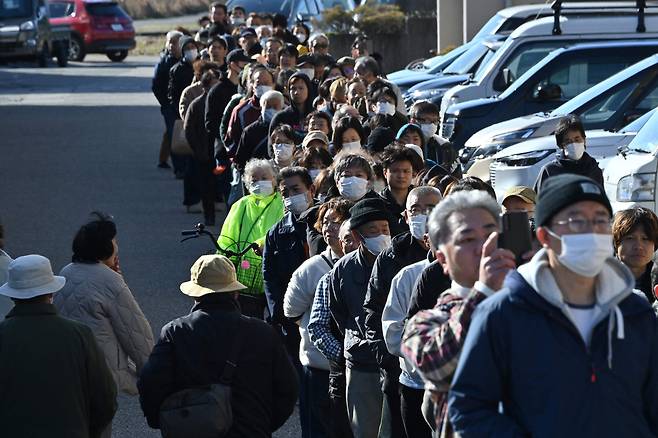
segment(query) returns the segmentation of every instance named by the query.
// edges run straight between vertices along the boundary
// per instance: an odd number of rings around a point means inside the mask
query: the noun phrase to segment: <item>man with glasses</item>
[[[470,326],[449,395],[449,418],[456,432],[463,436],[508,436],[649,437],[658,434],[658,338],[656,317],[646,300],[633,292],[634,278],[630,270],[612,256],[611,205],[601,187],[592,179],[575,175],[558,175],[547,180],[539,193],[536,209],[537,238],[543,247],[531,260],[505,279],[506,292],[496,294],[480,304]]]

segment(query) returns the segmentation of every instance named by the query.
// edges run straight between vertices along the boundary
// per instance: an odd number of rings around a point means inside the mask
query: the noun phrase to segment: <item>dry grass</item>
[[[202,12],[206,12],[211,1],[207,0],[119,0],[122,6],[134,19],[153,18],[171,17]]]
[[[144,36],[137,35],[136,38],[136,45],[135,49],[131,50],[131,55],[158,55],[163,48],[164,41],[162,37]]]

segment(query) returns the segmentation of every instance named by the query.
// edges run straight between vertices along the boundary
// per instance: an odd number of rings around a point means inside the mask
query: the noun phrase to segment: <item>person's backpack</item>
[[[224,437],[232,426],[233,420],[231,401],[231,385],[241,345],[240,317],[231,348],[220,378],[220,382],[207,385],[188,388],[174,393],[165,399],[160,408],[159,423],[163,438],[187,438],[191,436],[198,438],[217,438]]]

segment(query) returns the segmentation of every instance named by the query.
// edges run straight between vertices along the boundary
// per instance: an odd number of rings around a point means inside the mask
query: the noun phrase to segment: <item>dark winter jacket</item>
[[[141,405],[149,425],[155,428],[159,426],[159,408],[164,399],[173,393],[189,387],[218,383],[230,348],[238,332],[241,346],[232,385],[233,426],[226,437],[268,437],[286,421],[293,411],[298,394],[298,383],[296,373],[279,338],[270,326],[259,320],[241,316],[238,303],[230,294],[218,293],[204,296],[195,305],[189,315],[174,320],[163,327],[160,338],[143,370],[138,383]]]
[[[580,175],[588,177],[603,186],[603,178],[602,171],[599,167],[597,161],[586,152],[584,152],[583,156],[578,160],[563,159],[560,155],[554,160],[543,167],[535,183],[534,189],[538,194],[543,184],[547,178],[557,175],[569,173]]]
[[[0,433],[3,437],[18,437],[89,438],[98,437],[110,423],[116,410],[116,385],[102,353],[90,328],[83,324],[60,317],[52,304],[40,303],[29,304],[23,303],[14,307],[0,324],[0,424],[2,429]]]
[[[423,271],[412,293],[407,315],[407,319],[412,317],[421,310],[425,310],[434,308],[440,295],[445,291],[451,287],[451,280],[449,276],[445,274],[443,268],[439,262],[434,259]]]
[[[346,255],[337,262],[330,273],[329,292],[331,313],[338,328],[344,336],[344,353],[347,367],[366,372],[378,372],[378,367],[375,355],[366,338],[366,331],[364,323],[365,314],[363,305],[373,267],[365,257],[365,248],[361,247],[357,250]]]
[[[270,158],[268,152],[268,135],[269,123],[264,121],[261,115],[256,121],[248,125],[242,132],[241,137],[238,143],[234,159],[234,161],[240,169],[243,169],[247,162],[252,158],[261,158],[266,159]]]
[[[218,83],[210,89],[207,95],[205,114],[205,126],[210,138],[214,140],[220,138],[220,124],[225,109],[232,96],[237,93],[237,85],[233,84],[227,77],[222,77]]]
[[[457,153],[453,144],[437,135],[433,135],[428,141],[425,147],[425,160],[430,160],[446,169],[449,173],[457,178],[462,178],[462,173],[460,163],[459,164]]]
[[[555,282],[548,277],[545,250],[540,250],[532,261],[510,274],[505,283],[508,290],[499,292],[479,304],[475,312],[452,384],[449,399],[449,416],[455,431],[465,438],[486,436],[525,437],[655,437],[658,433],[658,326],[655,314],[645,299],[632,292],[633,280],[631,272],[617,260],[610,258],[597,278],[597,293],[596,316],[588,348],[574,322]],[[502,402],[502,414],[498,402]]]
[[[234,108],[231,114],[226,138],[227,148],[234,151],[238,148],[244,129],[261,118],[261,110],[258,99],[253,97],[243,101]]]
[[[421,246],[415,238],[408,231],[393,238],[391,245],[377,256],[368,284],[363,306],[365,314],[366,342],[373,351],[381,368],[390,372],[399,374],[399,358],[388,353],[382,330],[382,315],[389,293],[392,280],[403,267],[410,265],[427,257],[427,250]]]
[[[194,78],[194,71],[192,65],[184,59],[180,59],[171,69],[170,72],[168,88],[168,95],[169,103],[178,109],[178,107],[183,90],[191,84]],[[181,118],[177,110],[176,117]]]
[[[650,262],[647,266],[644,272],[640,277],[636,279],[635,284],[635,289],[641,291],[646,297],[649,303],[653,304],[656,300],[653,290],[651,280],[651,271],[653,266],[653,262]]]
[[[152,79],[152,91],[159,103],[161,107],[169,105],[168,91],[170,75],[170,69],[179,61],[174,56],[167,52],[163,52],[158,63],[155,68],[154,75]]]
[[[399,205],[388,186],[379,193],[380,198],[384,200],[388,211],[391,217],[389,221],[391,236],[396,236],[409,230],[407,223],[402,215],[407,205]],[[412,190],[414,186],[410,186],[408,190]]]
[[[190,146],[194,152],[195,159],[200,163],[210,163],[214,156],[213,143],[205,128],[205,111],[207,92],[205,92],[200,96],[195,98],[189,106],[185,116],[184,125],[183,125],[186,138]]]
[[[305,83],[308,90],[308,97],[304,104],[304,108],[300,111],[295,105],[291,105],[284,110],[277,113],[273,118],[270,124],[269,132],[270,136],[272,132],[277,126],[284,124],[290,125],[296,133],[295,143],[297,144],[301,143],[306,133],[304,125],[306,117],[309,114],[313,111],[312,103],[315,98],[315,93],[313,93],[313,84],[305,74],[300,73],[296,73],[291,76],[288,83],[294,78],[301,78]]]

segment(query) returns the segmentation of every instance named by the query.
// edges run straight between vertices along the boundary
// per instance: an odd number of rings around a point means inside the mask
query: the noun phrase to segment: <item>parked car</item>
[[[59,66],[63,67],[67,65],[68,58],[67,56],[70,37],[70,28],[66,25],[49,22],[48,0],[7,0],[0,2],[0,58],[7,59],[33,59],[42,67],[46,67],[51,58],[56,57]]]
[[[501,94],[495,98],[477,99],[453,105],[449,111],[456,127],[450,139],[456,147],[463,147],[468,139],[479,130],[496,123],[527,114],[550,111],[610,76],[647,57],[658,52],[658,39],[653,40],[635,40],[578,44],[554,51],[537,63]],[[475,150],[462,148],[460,158],[467,168],[476,157],[492,155],[497,151],[497,145],[487,149],[478,148],[478,155],[468,155]]]
[[[601,129],[616,131],[630,122],[658,105],[658,55],[653,55],[627,68],[583,92],[549,113],[537,113],[512,119],[486,127],[469,138],[461,152],[463,160],[473,159],[473,167],[488,166],[493,155],[519,142],[552,134],[561,118],[569,114],[579,115],[586,129]]]
[[[69,52],[69,59],[73,61],[83,61],[88,53],[104,53],[112,62],[122,62],[127,56],[129,51],[135,47],[135,32],[132,19],[117,2],[110,0],[51,0],[51,22],[58,24],[68,24],[72,30]]]
[[[477,176],[489,181],[500,199],[510,187],[521,185],[533,187],[542,168],[556,157],[557,149],[554,134],[518,143],[508,148],[495,155],[486,167],[480,166],[485,160],[480,161],[469,170],[469,175]],[[599,130],[586,130],[586,144],[588,154],[597,160],[602,169],[607,168],[608,163],[617,153],[619,149],[629,144],[638,132],[656,111],[655,109],[616,131]]]
[[[240,6],[244,7],[246,11],[258,13],[279,13],[287,17],[289,23],[293,23],[299,17],[305,21],[322,20],[322,12],[326,9],[338,6],[345,10],[349,11],[355,8],[354,0],[227,0],[226,5],[230,11],[234,6]]]
[[[605,191],[615,211],[627,209],[635,205],[640,205],[655,211],[658,204],[656,189],[656,177],[658,169],[658,112],[655,111],[633,139],[626,147],[621,148],[617,155],[610,160],[603,173]]]
[[[658,39],[658,15],[654,14],[643,16],[628,15],[610,16],[558,16],[559,32],[555,32],[555,17],[548,17],[527,23],[516,29],[499,49],[485,68],[480,70],[468,83],[454,87],[444,94],[441,104],[442,136],[449,139],[453,135],[455,118],[449,108],[459,103],[476,99],[497,96],[509,87],[526,72],[553,50],[579,43],[612,40],[645,39]],[[646,32],[638,32],[638,27],[642,22],[646,28]],[[469,137],[461,139],[462,146]]]

